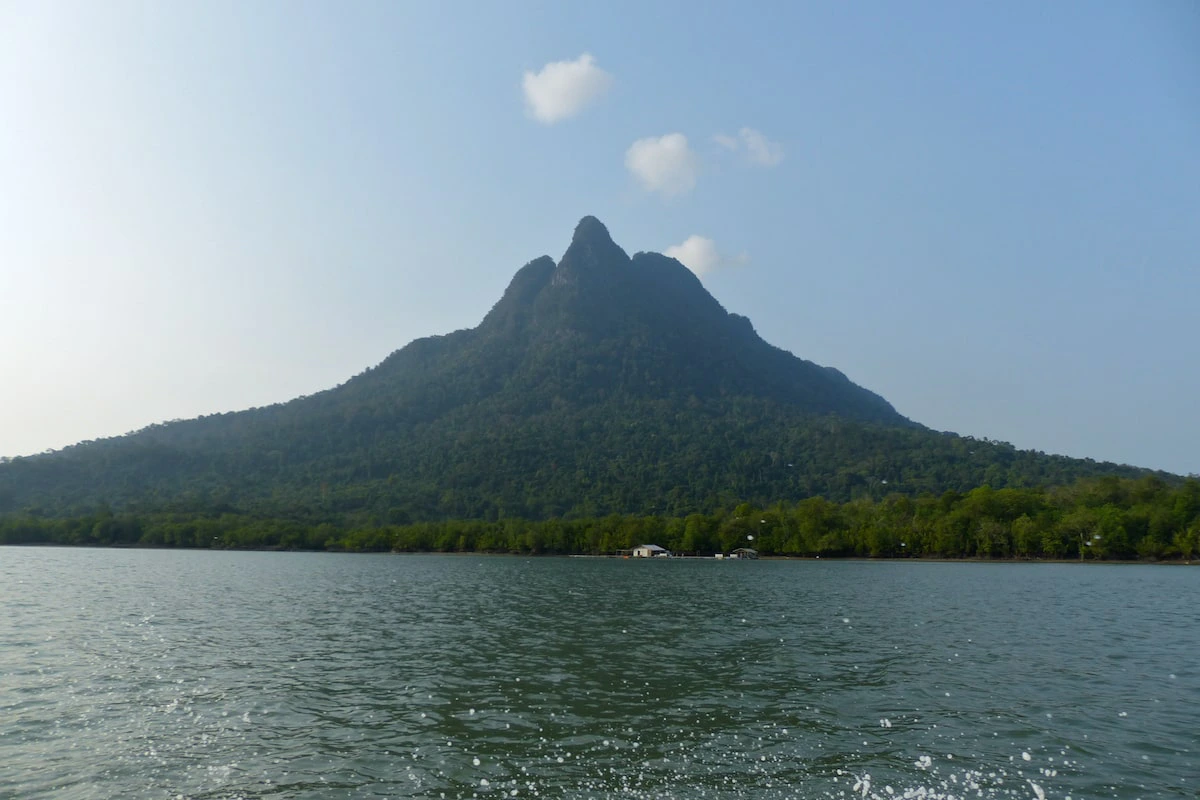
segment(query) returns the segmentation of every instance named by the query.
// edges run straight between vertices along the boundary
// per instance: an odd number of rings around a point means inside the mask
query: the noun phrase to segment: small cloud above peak
[[[672,133],[659,137],[650,137],[637,140],[627,150],[625,160],[626,167],[645,190],[659,193],[665,196],[683,194],[694,188],[699,169],[697,157],[690,147],[686,136],[680,133]]]
[[[523,90],[528,112],[534,119],[546,124],[552,124],[576,115],[609,88],[612,82],[612,76],[595,65],[594,57],[587,52],[574,61],[562,61],[547,63],[539,72],[525,71],[523,79]]]
[[[720,252],[712,239],[697,235],[691,235],[683,243],[666,248],[664,255],[676,259],[698,276],[703,276],[722,268],[744,266],[749,263],[749,257],[744,253],[734,256],[725,255]]]
[[[713,138],[717,143],[726,149],[736,151],[739,147],[739,140],[735,137],[722,134],[716,134]]]
[[[718,134],[713,137],[715,142],[724,148],[736,152],[740,151],[745,153],[750,162],[762,166],[775,166],[783,160],[783,151],[781,145],[768,139],[765,135],[753,128],[744,127],[739,130],[737,136]]]

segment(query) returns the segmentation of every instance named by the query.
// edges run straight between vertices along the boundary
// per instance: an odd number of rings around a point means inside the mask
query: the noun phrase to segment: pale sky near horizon
[[[766,341],[843,372],[922,424],[1032,449],[1200,474],[1200,4],[1192,2],[836,3],[508,3],[78,2],[0,0],[0,457],[29,454],[172,420],[284,401],[341,383],[415,338],[477,325],[521,265],[542,254],[560,257],[580,216],[597,215],[624,249],[665,251],[688,263],[725,308],[748,316]]]

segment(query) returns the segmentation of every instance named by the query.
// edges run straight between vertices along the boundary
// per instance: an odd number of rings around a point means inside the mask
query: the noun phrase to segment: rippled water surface
[[[734,562],[0,548],[0,798],[503,798],[1195,798],[1200,790],[1200,570],[1185,567],[833,562]]]

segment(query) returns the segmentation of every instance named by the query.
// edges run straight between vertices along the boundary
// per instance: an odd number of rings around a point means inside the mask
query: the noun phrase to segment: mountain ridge
[[[821,494],[847,500],[858,493],[942,491],[989,483],[1000,485],[1044,484],[1094,474],[1141,475],[1142,470],[1038,454],[932,431],[900,415],[883,397],[853,383],[841,371],[807,361],[762,340],[748,318],[728,312],[681,262],[658,253],[625,254],[596,217],[583,217],[559,261],[543,255],[522,266],[477,327],[416,339],[337,387],[275,405],[147,427],[133,434],[0,465],[0,514],[34,506],[54,515],[104,502],[116,507],[185,504],[373,521],[454,517],[545,516],[672,509],[684,513],[742,499],[766,502]]]

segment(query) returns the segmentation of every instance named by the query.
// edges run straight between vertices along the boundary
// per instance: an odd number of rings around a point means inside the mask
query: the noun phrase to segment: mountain
[[[883,398],[851,382],[839,371],[804,360],[762,341],[747,318],[727,312],[680,262],[656,253],[625,254],[598,219],[584,217],[560,261],[544,256],[525,264],[477,328],[417,340],[338,387],[278,405],[151,426],[136,433],[0,464],[0,513],[22,511],[61,516],[105,505],[114,509],[235,510],[299,519],[378,524],[442,518],[544,517],[622,512],[683,514],[748,501],[764,504],[821,494],[837,501],[867,495],[1061,483],[1089,475],[1142,475],[1142,470],[1017,450],[1006,444],[934,432],[903,417]]]

